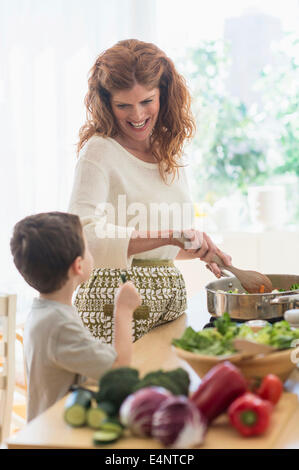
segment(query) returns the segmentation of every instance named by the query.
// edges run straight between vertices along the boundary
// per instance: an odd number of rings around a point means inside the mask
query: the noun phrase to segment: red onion
[[[190,400],[186,397],[181,395],[182,396],[172,396],[163,401],[163,402],[154,414],[152,422],[152,437],[160,441],[164,446],[174,448],[188,448],[202,443],[207,427],[205,419],[202,414]]]
[[[156,387],[152,386],[141,389],[133,393],[126,398],[122,404],[119,413],[121,423],[129,428],[133,434],[144,437],[151,436],[152,424],[152,419],[154,412],[158,409],[162,402],[172,395],[169,391],[161,387]]]

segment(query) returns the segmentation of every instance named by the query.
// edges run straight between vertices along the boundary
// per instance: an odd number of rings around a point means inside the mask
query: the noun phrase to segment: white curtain
[[[36,292],[27,286],[13,265],[9,242],[14,224],[25,216],[43,211],[66,210],[71,190],[76,159],[76,146],[79,129],[85,119],[85,111],[83,102],[87,87],[88,72],[98,54],[122,39],[134,37],[155,43],[155,0],[0,0],[0,134],[1,138],[0,157],[0,291],[18,292],[18,311],[24,312]]]

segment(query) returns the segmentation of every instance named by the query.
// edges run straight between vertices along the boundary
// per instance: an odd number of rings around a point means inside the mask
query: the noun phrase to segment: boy
[[[78,216],[61,212],[50,212],[29,216],[15,224],[13,235],[10,243],[15,265],[28,284],[40,292],[39,298],[34,298],[32,308],[27,318],[24,331],[24,349],[28,394],[27,422],[31,420],[49,407],[66,394],[73,383],[81,383],[88,378],[98,381],[107,369],[130,365],[132,352],[132,324],[133,312],[141,303],[141,298],[132,282],[127,282],[118,289],[115,296],[114,319],[114,346],[105,344],[94,338],[88,329],[84,327],[72,302],[72,297],[77,286],[89,279],[93,266],[93,260]]]

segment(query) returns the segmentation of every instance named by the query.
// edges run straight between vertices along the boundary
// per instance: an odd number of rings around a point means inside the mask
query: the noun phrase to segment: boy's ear
[[[72,271],[74,275],[81,275],[83,273],[82,268],[82,260],[83,260],[81,256],[77,256],[71,265],[70,268]]]

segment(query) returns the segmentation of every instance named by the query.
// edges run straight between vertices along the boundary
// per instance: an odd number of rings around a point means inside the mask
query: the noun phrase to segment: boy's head
[[[89,278],[93,265],[93,260],[88,247],[82,228],[79,217],[76,215],[60,212],[50,212],[48,213],[42,213],[26,217],[20,221],[15,225],[13,235],[10,242],[11,251],[13,256],[15,265],[28,284],[43,294],[52,293],[62,288],[69,278],[69,271],[71,267],[73,273],[78,276],[79,283],[85,281]]]

